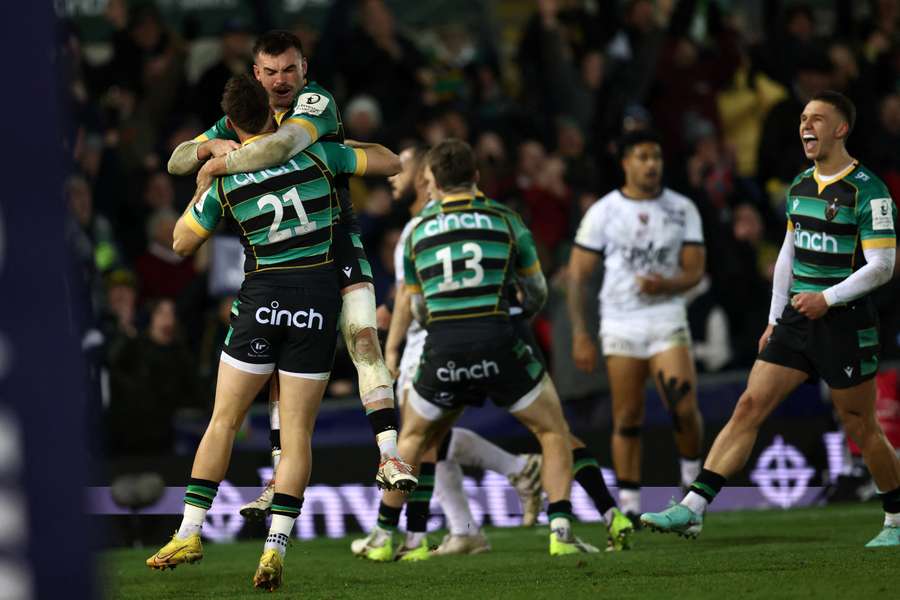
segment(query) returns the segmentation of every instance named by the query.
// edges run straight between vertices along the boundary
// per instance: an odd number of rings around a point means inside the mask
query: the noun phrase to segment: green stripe
[[[205,504],[197,499],[185,497],[183,502],[186,504],[207,510],[211,509],[211,502]]]
[[[862,360],[860,364],[861,368],[861,374],[865,376],[873,373],[877,370],[878,364],[878,360],[877,356],[870,359]]]
[[[205,497],[211,500],[215,499],[217,492],[217,490],[203,486],[193,485],[188,485],[185,492],[191,493]]]
[[[599,469],[599,465],[595,458],[587,458],[577,461],[573,466],[573,474],[577,473],[581,470],[588,467],[594,467]]]
[[[228,346],[233,333],[233,328],[230,324],[229,327],[224,343],[225,346]]]
[[[818,219],[823,220],[825,216],[825,207],[829,206],[829,202],[823,199],[800,196],[791,196],[789,202],[790,214],[802,215]],[[856,224],[856,217],[854,209],[846,206],[841,205],[832,222],[840,224]],[[796,209],[793,208],[793,199],[800,199]]]
[[[276,510],[282,512],[295,514],[299,514],[300,510],[295,507],[288,507],[279,505],[271,504],[271,510],[276,511]]]
[[[232,304],[231,309],[231,313],[236,316],[240,315],[239,314],[239,307],[240,301],[239,299],[235,299]]]
[[[560,512],[555,512],[557,513],[552,513],[548,515],[548,520],[551,521],[556,518],[565,518],[570,520],[574,520],[574,516],[572,514]]]
[[[691,484],[691,488],[695,488],[704,492],[711,497],[715,497],[717,494],[712,488],[700,482],[695,481],[695,482]]]
[[[481,307],[493,307],[498,302],[498,295],[485,295],[469,298],[429,299],[427,302],[429,311],[456,310],[461,309]]]
[[[272,265],[296,259],[317,256],[321,256],[324,262],[328,251],[331,245],[331,241],[329,240],[309,247],[292,249],[269,257],[258,257],[258,264],[262,266]]]
[[[416,490],[410,494],[408,501],[410,502],[414,502],[418,501],[423,502],[430,502],[432,495],[432,490]]]
[[[418,486],[428,485],[433,486],[435,481],[435,475],[420,475],[418,478]]]
[[[859,330],[857,333],[858,339],[859,348],[874,346],[878,345],[878,332],[875,327]]]

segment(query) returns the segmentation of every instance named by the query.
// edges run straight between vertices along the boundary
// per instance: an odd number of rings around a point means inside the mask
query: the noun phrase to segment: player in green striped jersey
[[[814,97],[805,107],[800,119],[799,133],[806,157],[816,164],[796,177],[787,194],[787,233],[776,264],[769,324],[759,341],[759,355],[729,423],[716,438],[701,473],[682,502],[662,512],[643,514],[642,521],[652,528],[694,537],[701,531],[704,511],[729,477],[742,469],[749,457],[761,423],[781,401],[810,376],[818,376],[831,388],[831,400],[850,437],[857,443],[880,491],[885,514],[884,527],[867,547],[900,546],[900,461],[885,437],[875,415],[875,379],[878,357],[878,320],[869,294],[891,278],[895,263],[897,210],[884,183],[850,156],[844,146],[855,122],[856,109],[850,100],[837,92],[824,92]]]
[[[266,90],[278,127],[276,132],[251,145],[239,147],[235,132],[224,117],[199,136],[178,146],[169,161],[169,171],[174,174],[192,173],[198,169],[198,188],[207,188],[214,176],[255,171],[282,164],[315,141],[344,141],[341,117],[335,100],[327,90],[307,78],[307,62],[299,39],[290,32],[275,30],[260,36],[254,47],[254,75]],[[341,211],[341,224],[334,228],[336,258],[343,302],[340,328],[358,373],[360,396],[378,442],[383,461],[376,480],[379,485],[390,488],[398,477],[403,478],[401,465],[396,462],[396,414],[394,410],[393,381],[384,363],[376,332],[375,299],[370,267],[361,240],[350,200],[346,176],[336,175],[335,180]],[[263,518],[270,505],[274,488],[271,481],[257,499],[244,505],[240,514],[252,518]],[[277,385],[273,385],[270,392],[270,411],[273,451],[273,466],[277,467],[280,449],[279,440]]]
[[[283,450],[272,501],[272,522],[253,585],[271,590],[281,586],[285,550],[299,512],[311,468],[310,442],[316,415],[327,384],[334,355],[341,302],[332,249],[333,229],[339,212],[332,179],[340,173],[391,175],[399,170],[399,158],[383,147],[353,148],[334,143],[315,143],[276,167],[218,178],[210,189],[193,199],[175,227],[173,249],[182,256],[192,254],[224,219],[239,233],[246,252],[246,277],[232,311],[232,319],[219,364],[215,404],[210,422],[197,450],[186,494],[184,520],[171,541],[146,562],[152,568],[162,569],[202,558],[199,531],[228,467],[234,438],[252,401],[277,369],[280,394],[279,418],[284,425],[282,438]],[[244,148],[259,142],[276,130],[265,90],[250,76],[234,76],[226,86],[222,104]],[[415,478],[407,473],[410,488],[415,486]]]
[[[506,289],[515,282],[521,291],[524,314],[533,315],[542,307],[548,293],[531,233],[516,213],[478,193],[475,157],[467,143],[447,139],[428,152],[425,174],[433,202],[422,211],[405,244],[404,273],[413,313],[428,331],[423,353],[409,396],[399,443],[401,455],[416,466],[433,438],[439,438],[467,405],[482,403],[486,397],[503,407],[535,433],[541,445],[544,459],[543,482],[549,499],[550,555],[598,551],[595,547],[580,541],[572,534],[570,493],[572,478],[572,459],[568,426],[563,417],[558,396],[540,361],[532,353],[528,345],[516,334],[510,320]]]

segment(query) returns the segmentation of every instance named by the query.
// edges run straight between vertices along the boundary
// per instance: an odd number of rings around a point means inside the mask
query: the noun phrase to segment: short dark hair
[[[835,108],[844,118],[848,124],[848,136],[854,129],[856,118],[856,108],[853,102],[846,96],[838,92],[831,90],[827,90],[814,95],[810,101],[820,101],[828,104]]]
[[[428,151],[426,158],[427,164],[431,169],[438,187],[443,190],[447,190],[469,186],[475,183],[477,170],[475,154],[470,145],[462,140],[451,138],[439,143]]]
[[[648,129],[638,129],[624,134],[619,140],[618,144],[619,160],[623,159],[632,148],[641,144],[648,143],[653,143],[662,146],[661,138],[655,131]]]
[[[274,56],[279,55],[293,47],[303,56],[303,49],[301,40],[293,33],[286,30],[271,30],[261,35],[256,41],[252,50],[254,57],[261,53]]]
[[[254,78],[247,74],[242,74],[231,77],[225,86],[221,103],[221,107],[230,121],[236,126],[247,133],[254,134],[261,132],[269,122],[270,116],[270,109],[268,96],[264,88]]]

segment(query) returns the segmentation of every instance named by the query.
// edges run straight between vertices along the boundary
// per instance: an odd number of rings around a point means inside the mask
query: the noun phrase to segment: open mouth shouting
[[[801,135],[805,152],[809,155],[814,154],[818,148],[819,142],[818,137],[814,133],[810,132],[806,132]]]

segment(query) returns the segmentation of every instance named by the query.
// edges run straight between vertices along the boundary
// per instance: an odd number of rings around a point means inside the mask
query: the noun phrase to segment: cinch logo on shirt
[[[424,231],[426,236],[430,236],[458,229],[492,229],[491,219],[486,215],[476,212],[465,212],[459,213],[440,214],[434,219],[425,224]]]
[[[317,312],[312,308],[308,310],[299,310],[293,313],[288,310],[278,310],[280,304],[276,301],[272,301],[269,308],[264,306],[257,309],[255,316],[257,323],[279,326],[284,324],[302,329],[305,328],[324,330],[324,318],[322,314]]]
[[[813,233],[803,230],[798,222],[795,226],[793,234],[795,247],[803,249],[829,253],[838,253],[838,242],[836,238],[824,233]]]
[[[493,361],[489,361],[485,359],[479,364],[475,364],[468,367],[456,367],[455,362],[451,361],[447,362],[445,367],[441,367],[436,370],[436,375],[439,380],[443,382],[455,382],[482,379],[498,375],[500,372],[499,365]]]

